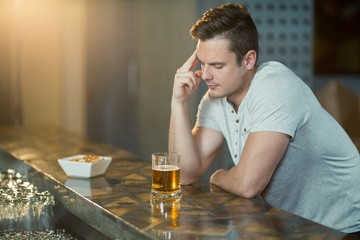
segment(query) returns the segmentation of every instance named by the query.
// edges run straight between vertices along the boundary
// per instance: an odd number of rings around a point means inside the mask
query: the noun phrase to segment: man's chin
[[[211,90],[209,90],[209,93],[211,97],[216,98],[220,98],[224,97],[224,95]]]

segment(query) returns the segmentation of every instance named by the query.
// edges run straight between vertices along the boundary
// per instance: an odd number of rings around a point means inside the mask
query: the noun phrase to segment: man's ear
[[[246,54],[244,58],[244,65],[247,71],[248,70],[252,70],[255,66],[256,65],[257,53],[256,54],[255,50],[249,50]]]

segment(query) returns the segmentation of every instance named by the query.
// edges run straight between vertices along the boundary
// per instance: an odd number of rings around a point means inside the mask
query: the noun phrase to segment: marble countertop
[[[241,198],[216,188],[212,188],[209,183],[200,181],[192,185],[182,187],[183,197],[179,203],[163,204],[150,202],[151,176],[151,159],[140,159],[133,154],[121,149],[108,145],[95,142],[88,139],[59,129],[47,127],[36,128],[0,127],[0,148],[22,161],[45,177],[37,183],[50,190],[55,196],[57,202],[61,204],[70,212],[111,239],[204,239],[208,240],[215,239],[352,239],[350,236],[270,206],[260,198],[250,199]],[[113,157],[113,161],[104,175],[88,179],[81,179],[71,178],[66,175],[58,164],[57,159],[78,154],[94,154]]]

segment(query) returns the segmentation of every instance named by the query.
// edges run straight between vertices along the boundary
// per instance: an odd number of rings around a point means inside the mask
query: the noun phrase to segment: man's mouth
[[[209,89],[213,90],[214,89],[218,86],[215,84],[209,84],[211,83],[207,84]]]

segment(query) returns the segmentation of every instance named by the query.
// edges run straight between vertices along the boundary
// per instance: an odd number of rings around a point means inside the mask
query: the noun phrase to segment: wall
[[[151,1],[143,0],[138,2],[137,9],[137,28],[139,71],[138,115],[139,121],[138,129],[139,133],[138,146],[140,156],[144,158],[150,159],[151,153],[155,151],[167,151],[169,121],[170,117],[170,106],[172,91],[173,81],[176,70],[183,65],[195,48],[196,43],[191,38],[189,32],[190,28],[195,21],[196,9],[196,1],[190,1],[165,0]],[[195,116],[196,106],[192,98],[190,104],[190,114],[193,120]]]
[[[83,54],[81,46],[82,18],[82,11],[79,6],[83,1],[72,1],[68,0],[60,1],[34,0],[32,1],[0,1],[1,17],[0,41],[1,53],[1,92],[5,93],[2,97],[1,124],[46,125],[59,126],[80,133],[84,134],[83,101],[83,81],[82,68]]]
[[[11,32],[10,32],[13,21],[11,16],[14,8],[9,2],[0,1],[0,64],[0,124],[11,124],[14,120],[14,111],[12,110],[15,106],[11,100],[11,95],[15,95],[10,91],[13,89],[12,85],[11,76],[11,72],[10,68],[11,64],[10,54],[11,50],[10,44],[11,40]]]
[[[138,54],[133,55],[138,74],[133,90],[136,97],[136,101],[116,101],[108,104],[109,88],[115,95],[120,83],[104,88],[103,96],[107,96],[104,103],[99,109],[108,109],[107,114],[95,113],[106,119],[103,123],[110,133],[100,133],[100,137],[95,139],[124,147],[123,143],[113,141],[114,137],[136,144],[138,154],[144,158],[148,158],[152,151],[166,150],[173,78],[177,68],[183,64],[195,47],[195,42],[190,39],[189,29],[195,20],[196,6],[195,1],[168,1],[164,0],[152,2],[143,0],[133,1],[117,1],[107,0],[101,1],[69,0],[57,1],[33,0],[31,1],[0,1],[1,20],[0,39],[1,55],[0,60],[1,74],[1,124],[13,124],[16,116],[16,121],[24,125],[49,125],[58,126],[70,131],[87,135],[90,128],[101,129],[99,121],[88,127],[89,111],[95,106],[91,104],[92,95],[88,85],[93,81],[101,84],[105,79],[101,74],[111,69],[123,69],[121,73],[113,74],[107,73],[108,77],[122,78],[128,75],[127,69],[128,65],[113,54],[118,48],[107,48],[107,41],[102,42],[97,51],[105,50],[114,57],[109,68],[102,59],[96,59],[96,52],[89,48],[91,41],[98,41],[90,35],[96,23],[103,22],[109,31],[97,38],[104,40],[116,35],[112,32],[119,24],[130,25],[125,21],[132,21],[137,39],[132,40]],[[122,124],[123,120],[136,122],[137,131],[132,136],[122,135],[122,130],[114,131],[118,128],[128,128]],[[118,107],[135,108],[137,120],[121,113],[119,118],[115,113]],[[133,14],[130,19],[122,19],[113,15],[117,12],[121,14]],[[130,46],[114,40],[113,45],[126,50]],[[99,68],[95,79],[88,67],[93,67],[97,64]],[[193,122],[195,114],[196,104],[189,104]],[[89,19],[101,10],[103,19]],[[93,4],[99,5],[102,9],[96,9]],[[127,35],[126,30],[118,34]],[[114,8],[125,8],[120,11]],[[106,12],[113,14],[109,17]],[[109,82],[116,82],[115,78]]]
[[[321,88],[325,86],[329,81],[334,80],[338,81],[340,83],[347,88],[356,93],[360,94],[360,75],[315,75],[314,77],[314,81],[313,90],[316,91]]]
[[[86,12],[86,0],[78,0],[74,1],[70,0],[63,0],[64,5],[63,20],[64,26],[62,30],[61,43],[60,48],[62,53],[60,66],[61,70],[61,78],[59,87],[61,92],[60,101],[60,126],[65,129],[78,134],[85,135],[86,123],[85,109],[86,101],[85,95],[86,75],[86,67],[85,62],[87,55],[84,42],[85,42],[85,28],[86,24],[85,20]]]
[[[155,1],[139,0],[135,1],[129,0],[105,0],[101,1],[88,1],[86,15],[86,87],[86,109],[87,135],[96,140],[111,144],[134,152],[143,159],[150,159],[151,153],[155,151],[166,151],[168,143],[168,133],[170,114],[170,108],[173,80],[176,70],[183,64],[193,51],[196,43],[190,37],[189,30],[195,19],[196,7],[194,1],[161,0]],[[194,119],[196,105],[190,102],[190,110]]]
[[[60,21],[58,21],[61,8],[57,2],[53,1],[38,1],[38,4],[23,1],[19,3],[17,10],[18,30],[15,42],[19,40],[19,62],[18,66],[20,75],[23,112],[23,120],[25,125],[31,125],[38,124],[40,119],[41,123],[59,125],[60,90],[59,85],[60,81],[59,77],[61,72],[60,67],[60,51],[59,47],[60,41]]]

